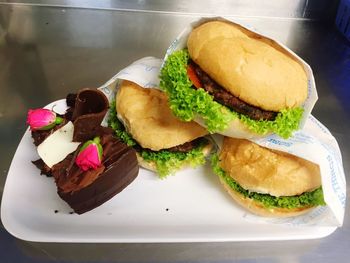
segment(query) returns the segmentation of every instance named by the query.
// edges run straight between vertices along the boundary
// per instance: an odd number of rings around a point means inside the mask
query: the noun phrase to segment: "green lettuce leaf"
[[[272,208],[276,207],[279,208],[287,208],[291,209],[294,208],[309,207],[321,205],[321,206],[326,205],[323,196],[322,186],[310,192],[306,192],[300,195],[294,196],[282,196],[278,197],[272,196],[268,194],[264,194],[253,192],[246,190],[237,183],[232,177],[228,176],[224,170],[219,166],[219,158],[217,154],[214,154],[212,157],[211,162],[214,173],[224,180],[233,190],[243,195],[244,197],[253,199],[261,203],[267,208]]]
[[[124,126],[118,118],[117,116],[116,107],[116,102],[115,100],[110,103],[108,125],[111,128],[115,131],[117,137],[122,141],[129,146],[135,146],[138,144],[137,143],[127,131],[126,131]]]
[[[208,141],[204,141],[195,148],[190,151],[185,153],[179,152],[172,152],[165,150],[157,151],[153,151],[149,149],[145,149],[140,146],[132,137],[126,130],[124,126],[121,121],[117,117],[116,107],[116,103],[117,102],[113,101],[110,106],[108,124],[108,126],[114,129],[115,133],[118,138],[129,146],[134,147],[139,153],[144,160],[148,162],[154,162],[156,166],[158,176],[161,178],[164,178],[169,175],[174,173],[185,164],[194,167],[204,164],[206,160],[206,158],[203,152],[203,148],[207,145]]]
[[[206,160],[203,152],[203,148],[207,143],[202,144],[188,152],[184,153],[185,152],[172,152],[165,150],[158,151],[142,150],[141,155],[143,159],[149,162],[154,162],[157,168],[157,172],[160,178],[164,178],[169,175],[172,174],[178,170],[184,165],[190,165],[191,167],[195,167],[204,164]]]
[[[246,116],[233,111],[226,107],[214,101],[212,96],[207,93],[204,89],[192,89],[192,83],[187,75],[187,65],[190,58],[188,51],[184,49],[175,52],[169,55],[160,73],[160,86],[168,95],[171,109],[177,117],[184,121],[191,121],[198,115],[203,118],[209,132],[213,133],[222,131],[226,129],[231,121],[237,118],[241,120],[253,132],[264,135],[270,132],[276,133],[283,138],[287,138],[291,136],[293,131],[299,129],[299,124],[303,114],[303,108],[299,107],[291,109],[287,109],[280,111],[274,121],[260,120],[253,120]]]

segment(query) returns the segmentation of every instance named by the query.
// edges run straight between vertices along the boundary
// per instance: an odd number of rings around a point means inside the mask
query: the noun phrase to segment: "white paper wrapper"
[[[281,43],[275,40],[274,41],[286,50],[299,61],[301,62],[304,68],[307,75],[308,83],[308,95],[306,100],[302,106],[304,110],[303,116],[300,123],[300,128],[303,127],[315,104],[318,98],[314,77],[311,68],[308,64],[292,51],[287,47]],[[229,19],[222,17],[217,17],[213,18],[203,18],[188,25],[178,36],[172,43],[166,52],[164,62],[170,54],[177,50],[183,49],[187,47],[187,40],[190,33],[194,28],[206,22],[216,20],[232,22],[246,28],[251,31],[257,34],[266,38],[272,39],[259,33],[254,29],[254,30],[238,23]],[[226,131],[218,132],[224,135],[239,138],[246,137],[249,135],[234,132],[229,129],[225,130]],[[195,121],[204,126],[205,126],[203,120],[200,118],[196,118]],[[251,135],[251,139],[255,135]]]
[[[330,226],[341,226],[343,222],[346,196],[346,185],[340,149],[336,141],[327,128],[323,125],[311,115],[309,115],[303,129],[296,132],[292,137],[287,140],[282,139],[276,135],[271,135],[264,138],[250,140],[264,147],[286,152],[300,157],[316,163],[320,166],[324,196],[327,206],[320,207],[307,214],[302,216],[283,219],[272,219],[255,216],[247,212],[246,216],[246,220],[261,221],[279,224]],[[122,79],[132,81],[143,87],[158,87],[159,83],[159,71],[163,60],[151,57],[147,57],[136,61],[129,66],[119,72],[103,85],[99,89],[106,94],[110,102],[115,99],[115,92],[119,84]],[[218,146],[221,146],[223,136],[216,134],[213,137]]]
[[[162,63],[162,60],[154,57],[144,57],[134,62],[125,68],[120,71],[109,80],[103,85],[99,89],[104,92],[110,102],[111,101],[116,98],[114,96],[115,94],[115,89],[118,85],[120,80],[128,80],[133,82],[145,88],[154,87],[159,87],[159,73],[160,67]]]
[[[275,135],[271,135],[267,137],[258,139],[252,139],[250,140],[264,147],[289,153],[315,163],[320,166],[321,175],[324,198],[327,206],[319,207],[306,215],[295,217],[280,219],[274,219],[258,217],[247,213],[246,218],[250,220],[255,220],[273,223],[279,223],[297,225],[339,226],[343,224],[346,196],[346,184],[342,161],[341,153],[336,140],[325,126],[320,123],[315,117],[309,115],[303,129],[294,133],[292,137],[285,140]],[[213,137],[219,148],[221,148],[223,136],[215,135]]]
[[[116,99],[115,98],[116,91],[119,85],[121,80],[128,80],[133,82],[145,88],[159,88],[159,73],[162,60],[157,58],[151,57],[144,57],[134,62],[125,68],[120,71],[109,80],[103,85],[99,89],[108,97],[109,103]],[[103,126],[107,126],[108,114],[107,114],[104,119],[102,123]]]

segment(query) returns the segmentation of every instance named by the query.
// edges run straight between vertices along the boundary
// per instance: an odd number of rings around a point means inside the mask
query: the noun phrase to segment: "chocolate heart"
[[[133,181],[137,177],[139,169],[135,150],[121,142],[112,135],[112,131],[107,128],[99,129],[98,135],[100,136],[103,149],[103,159],[101,167],[95,170],[82,171],[75,163],[75,159],[77,152],[71,154],[64,160],[52,168],[52,173],[55,179],[59,196],[70,205],[76,213],[81,214],[93,209],[99,206],[121,191]]]

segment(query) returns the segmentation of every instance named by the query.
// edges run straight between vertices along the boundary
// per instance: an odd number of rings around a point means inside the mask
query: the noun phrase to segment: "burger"
[[[255,214],[270,217],[288,217],[300,215],[309,211],[315,207],[325,205],[321,184],[321,179],[319,166],[313,163],[290,154],[265,148],[245,139],[239,139],[224,137],[223,144],[220,153],[213,156],[212,161],[212,165],[215,175],[216,173],[224,187],[234,200],[240,205]]]
[[[136,151],[139,164],[145,168],[157,172],[160,177],[163,178],[187,166],[194,167],[205,163],[206,157],[210,152],[213,144],[205,137],[208,133],[207,130],[195,122],[184,122],[175,117],[169,108],[167,96],[163,91],[155,88],[143,88],[132,82],[124,80],[119,87],[116,96],[115,104],[111,108],[108,124],[115,130],[117,136],[128,145],[134,147]]]
[[[302,64],[286,50],[274,41],[254,33],[239,25],[228,21],[211,21],[200,25],[192,30],[188,37],[187,48],[176,51],[168,55],[161,70],[160,79],[160,87],[168,94],[170,107],[175,115],[185,121],[195,120],[206,127],[210,133],[220,133],[231,137],[244,138],[260,137],[271,133],[275,133],[284,138],[288,138],[298,128],[303,115],[303,106],[308,94],[308,85],[307,76]]]

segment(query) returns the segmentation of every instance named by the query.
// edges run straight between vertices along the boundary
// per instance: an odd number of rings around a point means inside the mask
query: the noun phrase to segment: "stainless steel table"
[[[79,6],[69,7],[70,1],[51,1],[55,6],[49,6],[26,4],[0,4],[0,173],[0,191],[2,192],[10,163],[18,143],[26,128],[25,120],[27,109],[40,106],[60,98],[83,87],[98,87],[120,69],[136,59],[146,56],[162,57],[166,48],[187,23],[207,14],[235,14],[235,19],[281,41],[305,59],[313,69],[320,98],[312,114],[326,125],[337,139],[342,150],[345,173],[348,179],[350,147],[349,134],[350,128],[350,44],[335,29],[332,22],[323,22],[317,16],[326,17],[328,13],[326,1],[320,1],[322,8],[314,5],[315,1],[295,1],[286,8],[294,8],[294,14],[289,13],[281,3],[287,6],[287,1],[272,1],[275,7],[259,3],[260,12],[241,1],[234,1],[242,8],[237,11],[228,1],[219,1],[220,5],[215,6],[214,1],[206,1],[208,9],[203,5],[181,0],[169,7],[159,1],[116,2],[105,1],[95,8],[87,8],[86,1],[74,1]],[[97,262],[101,261],[116,262],[228,262],[232,261],[249,262],[348,262],[350,255],[350,240],[349,203],[348,201],[344,225],[331,235],[323,239],[313,240],[238,243],[128,244],[70,244],[38,243],[22,241],[11,236],[1,225],[0,230],[0,262]],[[272,8],[277,8],[283,17],[271,16]],[[299,3],[305,4],[300,8]]]

